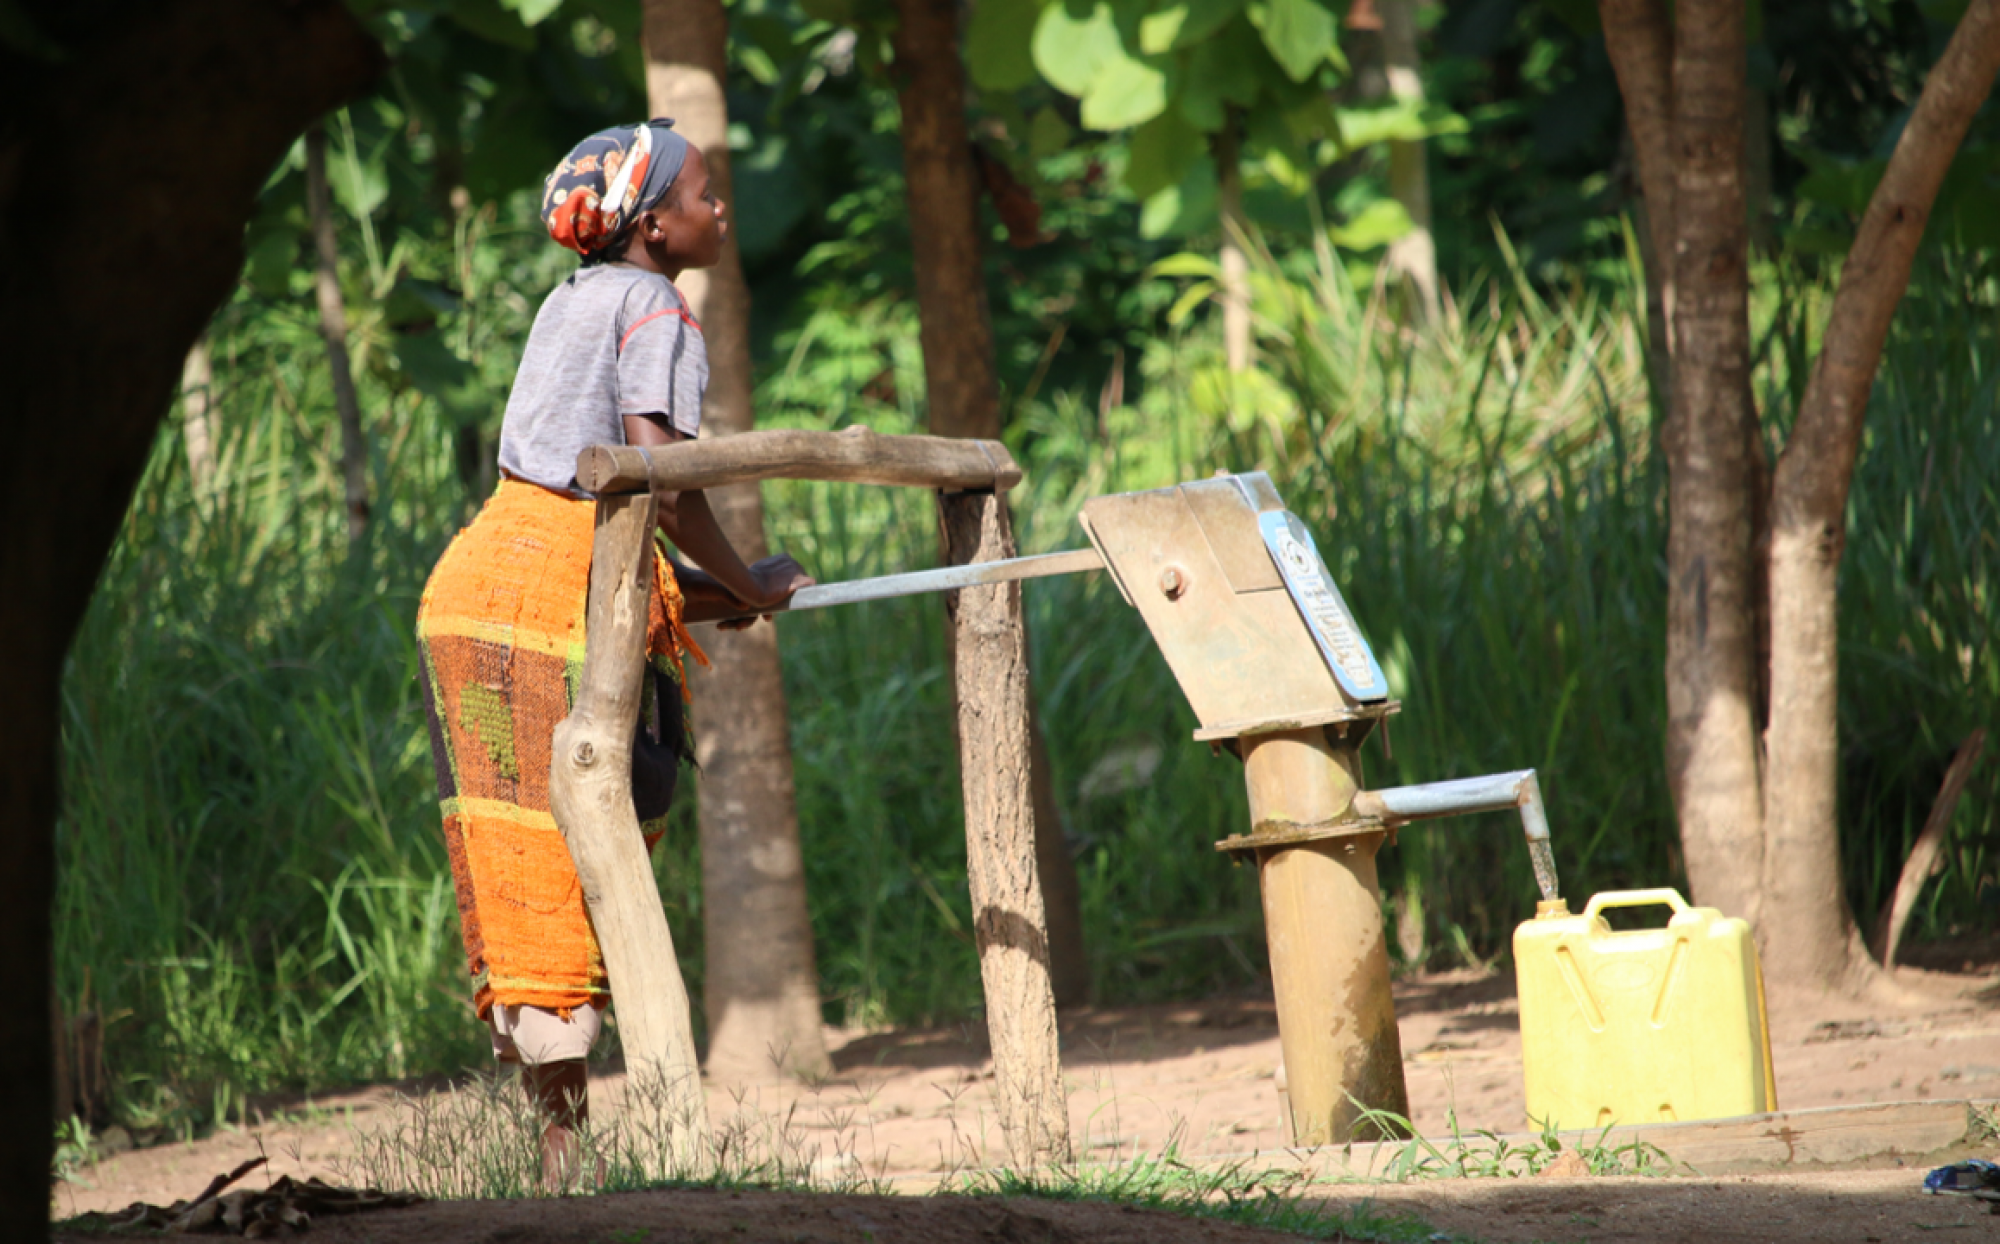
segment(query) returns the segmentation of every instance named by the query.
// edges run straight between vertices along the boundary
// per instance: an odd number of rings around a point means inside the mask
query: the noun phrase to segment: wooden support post
[[[1061,1080],[1056,1009],[1050,980],[1046,912],[1037,868],[1031,783],[1027,661],[1018,581],[948,593],[947,610],[954,626],[956,682],[969,881],[995,1072],[998,1112],[1012,1162],[1023,1169],[1065,1163],[1071,1158],[1066,1099]],[[955,565],[1013,557],[1015,547],[1004,497],[991,492],[940,493],[940,519],[947,560]]]
[[[676,1124],[671,1140],[675,1165],[693,1175],[706,1163],[709,1131],[685,988],[637,817],[631,787],[631,759],[641,700],[653,569],[654,503],[649,493],[601,498],[597,504],[587,623],[587,652],[571,714],[555,730],[550,779],[552,809],[574,863],[617,1002],[620,1033],[632,1081],[655,1080],[666,1097],[667,1117]]]

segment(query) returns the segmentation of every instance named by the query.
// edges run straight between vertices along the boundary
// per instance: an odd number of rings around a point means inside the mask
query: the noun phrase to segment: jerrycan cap
[[[1566,917],[1570,915],[1566,900],[1559,898],[1538,901],[1536,911],[1536,919],[1541,920]]]

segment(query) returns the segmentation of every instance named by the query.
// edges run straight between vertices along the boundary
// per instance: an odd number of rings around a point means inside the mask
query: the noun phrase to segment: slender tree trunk
[[[181,394],[184,448],[191,482],[197,497],[205,496],[210,489],[215,471],[214,440],[212,420],[213,394],[213,375],[208,340],[205,336],[197,340],[187,354],[182,371]]]
[[[915,279],[931,432],[946,436],[997,437],[1001,422],[993,336],[985,288],[978,214],[978,175],[967,129],[964,69],[960,58],[957,6],[950,0],[897,0],[898,25],[893,40],[905,172],[910,210]]]
[[[957,8],[948,0],[898,0],[899,23],[894,45],[930,430],[936,435],[1000,439],[1002,430],[994,341],[986,293],[978,212],[979,174],[967,130],[964,69],[960,58]],[[1039,717],[1030,699],[1036,853],[1044,873],[1039,890],[1048,906],[1051,968],[1057,1003],[1067,1006],[1087,1001],[1090,984],[1074,865],[1064,838]]]
[[[1941,181],[2000,69],[2000,2],[1973,0],[1927,83],[1871,200],[1845,264],[1821,348],[1794,429],[1777,467],[1771,548],[1772,632],[1770,759],[1762,878],[1769,924],[1783,926],[1784,936],[1768,938],[1765,951],[1773,979],[1826,988],[1861,984],[1874,975],[1843,894],[1837,830],[1838,734],[1837,574],[1846,535],[1846,507],[1869,395],[1895,309],[1905,291],[1915,252]]]
[[[1639,222],[1647,292],[1649,372],[1657,411],[1671,411],[1675,241],[1673,115],[1673,35],[1664,0],[1600,0],[1599,6],[1606,47],[1620,87],[1640,188],[1641,218]]]
[[[1220,219],[1222,233],[1219,258],[1224,320],[1225,359],[1230,373],[1240,373],[1249,369],[1253,351],[1247,256],[1243,248],[1248,235],[1242,200],[1240,117],[1232,110],[1214,144],[1214,157],[1217,164]]]
[[[1760,746],[1756,710],[1755,582],[1752,563],[1755,479],[1754,412],[1748,406],[1747,242],[1743,168],[1744,16],[1734,0],[1679,0],[1673,69],[1675,363],[1667,441],[1671,525],[1668,545],[1667,752],[1669,784],[1676,802],[1690,886],[1699,902],[1755,920],[1763,849]]]
[[[60,689],[62,663],[177,388],[185,356],[241,272],[243,230],[265,178],[309,119],[363,88],[381,64],[380,52],[343,4],[322,0],[276,5],[256,0],[161,0],[107,5],[48,33],[66,55],[59,62],[0,51],[0,88],[8,102],[0,135],[0,165],[20,171],[64,167],[62,264],[76,280],[48,281],[49,207],[46,184],[29,175],[0,179],[0,379],[6,386],[13,452],[0,467],[0,517],[15,536],[0,546],[0,641],[10,658],[0,666],[0,824],[0,990],[16,1004],[0,1010],[0,1045],[10,1061],[0,1094],[0,1240],[44,1239],[51,1205],[53,1061],[47,999],[51,988]],[[116,160],[74,160],[78,135],[116,134],[142,116],[145,140],[124,145]],[[105,316],[102,292],[109,287],[144,315]]]
[[[1439,292],[1425,144],[1420,140],[1389,143],[1389,180],[1391,194],[1404,208],[1414,226],[1408,234],[1390,244],[1386,258],[1391,272],[1408,286],[1417,320],[1428,323],[1439,314]],[[1420,102],[1424,99],[1413,0],[1379,0],[1377,6],[1382,22],[1382,47],[1389,95],[1399,101]]]
[[[347,345],[347,326],[338,273],[338,254],[326,168],[326,140],[324,126],[316,122],[307,132],[305,139],[308,207],[316,252],[315,283],[321,333],[327,350],[334,401],[341,431],[343,473],[350,544],[360,540],[368,522],[367,468],[368,454]]]
[[[692,678],[698,707],[712,706],[696,735],[700,765],[700,816],[706,967],[704,998],[709,1030],[708,1070],[718,1081],[743,1083],[789,1073],[815,1079],[832,1073],[822,1033],[815,955],[800,842],[788,714],[775,626],[760,624],[739,632],[717,632],[706,646],[713,668]],[[720,0],[646,0],[643,17],[652,112],[675,118],[677,129],[702,150],[716,192],[726,204],[733,199],[725,92],[727,17]],[[716,268],[685,273],[678,282],[703,326],[712,373],[703,408],[706,435],[731,435],[754,427],[750,349],[750,298],[733,229]],[[710,500],[733,543],[748,558],[767,553],[760,493],[755,484],[712,491]]]

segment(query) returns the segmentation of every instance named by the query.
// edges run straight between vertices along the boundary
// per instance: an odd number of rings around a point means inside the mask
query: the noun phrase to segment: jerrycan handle
[[[1602,909],[1613,907],[1628,907],[1661,904],[1671,907],[1677,915],[1689,910],[1688,902],[1673,888],[1654,888],[1638,890],[1604,892],[1592,896],[1581,915],[1586,922],[1597,917]]]

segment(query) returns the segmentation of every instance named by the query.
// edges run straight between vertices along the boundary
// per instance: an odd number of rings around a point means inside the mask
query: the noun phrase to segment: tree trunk
[[[1065,1164],[1071,1159],[1066,1100],[1061,1077],[1056,1009],[1050,981],[1048,932],[1035,848],[1027,653],[1021,618],[1021,584],[1015,582],[948,593],[946,602],[955,638],[958,735],[965,806],[968,877],[995,1073],[995,1098],[1011,1161],[1026,1170]],[[949,565],[1001,560],[1016,553],[1004,498],[994,493],[940,494],[940,524]]]
[[[0,51],[0,169],[65,169],[60,247],[68,281],[46,280],[52,238],[46,184],[31,175],[0,178],[0,378],[6,385],[14,450],[0,469],[0,515],[16,537],[0,548],[1,701],[9,706],[0,746],[0,986],[17,1004],[0,1011],[0,1042],[11,1064],[0,1091],[0,1240],[41,1240],[50,1208],[52,1033],[41,1000],[50,997],[60,675],[64,656],[174,396],[184,359],[241,270],[243,230],[264,180],[308,120],[362,88],[381,65],[381,54],[343,4],[325,0],[276,5],[250,0],[171,0],[49,12],[42,32],[65,53],[59,62]],[[143,116],[145,141],[124,144],[114,160],[75,160],[77,135],[120,133]],[[101,292],[108,287],[145,314],[105,317]]]
[[[181,392],[184,449],[191,483],[197,497],[205,496],[211,487],[215,469],[213,417],[213,380],[212,363],[206,335],[197,341],[187,354],[182,371]]]
[[[1606,48],[1620,87],[1639,182],[1641,206],[1640,231],[1646,278],[1649,375],[1657,411],[1671,411],[1675,244],[1673,110],[1673,35],[1664,0],[1600,0],[1599,7]]]
[[[1760,750],[1756,717],[1757,651],[1753,565],[1754,411],[1749,408],[1746,221],[1743,178],[1744,16],[1733,0],[1682,0],[1677,10],[1673,80],[1675,366],[1666,442],[1669,470],[1667,677],[1667,774],[1677,807],[1690,887],[1698,902],[1755,920],[1763,849]]]
[[[819,1079],[832,1073],[822,1031],[815,955],[800,841],[786,699],[775,626],[760,623],[740,632],[717,631],[705,646],[713,666],[705,673],[690,672],[697,705],[716,709],[696,735],[700,767],[700,824],[706,969],[704,999],[709,1031],[708,1070],[722,1084],[763,1080],[787,1074]],[[675,118],[678,130],[702,150],[715,192],[727,204],[733,199],[725,91],[727,17],[720,0],[646,0],[643,17],[652,113]],[[685,273],[678,281],[704,331],[712,374],[704,402],[704,432],[710,436],[744,433],[754,427],[749,294],[733,229],[716,268]],[[766,553],[760,489],[751,484],[712,490],[711,502],[731,542],[749,559]]]
[[[978,176],[967,130],[964,69],[960,57],[957,6],[949,0],[897,0],[898,25],[893,40],[914,264],[930,428],[937,435],[998,438],[1000,415],[994,344],[985,287],[978,213]]]
[[[333,396],[341,432],[342,462],[350,544],[360,540],[368,522],[367,469],[368,454],[347,346],[347,326],[338,273],[338,254],[326,168],[326,142],[324,126],[316,122],[305,135],[308,210],[316,253],[315,285],[321,333],[327,350]]]
[[[1846,260],[1821,347],[1792,435],[1778,463],[1774,488],[1771,552],[1772,628],[1770,760],[1762,877],[1768,926],[1785,928],[1785,937],[1768,939],[1765,952],[1773,979],[1813,987],[1852,987],[1873,975],[1843,893],[1837,832],[1838,740],[1837,572],[1845,541],[1846,507],[1868,399],[1893,315],[1907,284],[1915,252],[1942,178],[2000,69],[2000,2],[1973,0],[1926,84],[1874,194]]]
[[[1214,143],[1214,157],[1217,163],[1221,239],[1219,259],[1224,322],[1225,360],[1232,375],[1248,370],[1252,357],[1252,332],[1247,257],[1243,248],[1248,235],[1242,203],[1240,116],[1232,109]]]
[[[1425,144],[1420,141],[1392,141],[1389,145],[1389,181],[1391,194],[1404,208],[1413,224],[1412,231],[1390,244],[1386,258],[1391,274],[1408,286],[1416,319],[1428,323],[1439,314],[1439,292]],[[1389,96],[1399,101],[1420,102],[1424,99],[1413,0],[1380,0],[1377,6],[1382,22],[1382,46]]]
[[[964,71],[960,56],[957,8],[948,0],[898,0],[899,23],[894,45],[930,430],[937,435],[1000,440],[1002,427],[994,343],[985,286],[978,210],[979,178],[966,124]],[[1047,914],[1056,997],[1065,1006],[1087,1002],[1090,985],[1074,863],[1066,845],[1038,717],[1031,701],[1030,712],[1036,745],[1032,762],[1037,855],[1045,871],[1041,894],[1053,906]]]

